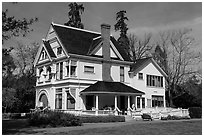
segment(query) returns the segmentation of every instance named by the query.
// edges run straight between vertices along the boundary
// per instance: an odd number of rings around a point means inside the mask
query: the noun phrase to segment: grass
[[[84,126],[74,127],[70,127],[48,128],[40,128],[28,127],[25,120],[2,121],[3,127],[3,134],[56,134],[60,134],[87,135],[118,135],[116,134],[123,135],[201,135],[202,133],[202,119],[198,119],[200,120],[183,120],[161,121],[133,121],[129,122],[107,123],[94,123],[84,124]]]

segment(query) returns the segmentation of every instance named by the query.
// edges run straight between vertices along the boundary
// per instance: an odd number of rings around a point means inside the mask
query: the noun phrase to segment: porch
[[[90,114],[91,111],[93,115],[102,115],[106,114],[111,115],[131,115],[132,108],[134,107],[134,110],[137,109],[137,102],[139,97],[140,104],[140,108],[142,108],[142,98],[141,98],[144,93],[143,92],[138,90],[119,82],[118,82],[99,81],[94,84],[90,86],[82,91],[80,93],[85,105],[86,110],[83,110],[83,113],[88,114]]]

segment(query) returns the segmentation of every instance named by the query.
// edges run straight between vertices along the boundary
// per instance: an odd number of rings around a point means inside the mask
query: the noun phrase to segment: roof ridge
[[[100,34],[101,36],[101,33],[99,32],[97,32],[89,30],[77,28],[69,26],[64,26],[66,25],[58,24],[53,22],[50,24],[54,25],[66,28],[77,30],[86,32],[91,33]]]

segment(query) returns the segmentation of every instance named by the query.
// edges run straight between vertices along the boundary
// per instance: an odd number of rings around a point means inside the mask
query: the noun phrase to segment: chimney
[[[112,81],[110,69],[111,69],[111,65],[109,61],[110,61],[110,30],[111,26],[107,24],[101,24],[101,29],[102,45],[102,52],[103,56],[102,69],[102,80],[105,81]]]

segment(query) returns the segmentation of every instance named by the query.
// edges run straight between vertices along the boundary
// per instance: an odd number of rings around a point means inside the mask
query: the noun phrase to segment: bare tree
[[[34,73],[33,63],[35,58],[35,56],[37,52],[38,47],[38,43],[35,42],[28,45],[25,45],[19,42],[18,43],[18,44],[14,49],[13,55],[14,61],[16,65],[19,70],[19,72],[22,76],[23,75],[27,72]]]
[[[180,30],[175,30],[163,32],[159,33],[160,39],[160,40],[157,44],[161,50],[160,52],[163,54],[158,54],[164,56],[160,57],[155,52],[154,57],[155,59],[158,63],[164,70],[167,74],[168,76],[167,81],[169,100],[170,107],[171,106],[173,105],[172,100],[172,93],[176,93],[176,85],[180,85],[184,82],[191,76],[199,72],[197,71],[194,66],[198,64],[201,60],[201,54],[199,53],[195,53],[194,49],[193,51],[195,45],[196,45],[195,39],[190,35],[191,29],[184,29]]]
[[[144,39],[139,38],[139,37],[134,34],[131,34],[128,36],[129,40],[129,50],[131,57],[134,62],[139,59],[149,56],[149,54],[152,49],[152,45],[150,43],[152,37],[151,33],[146,34],[144,35]]]

